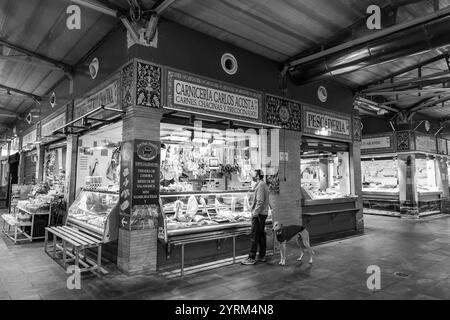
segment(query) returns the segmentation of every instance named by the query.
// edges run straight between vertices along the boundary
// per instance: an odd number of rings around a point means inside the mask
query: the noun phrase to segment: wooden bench
[[[62,265],[65,269],[68,263],[73,261],[74,265],[80,269],[80,272],[92,272],[100,276],[107,273],[107,271],[101,267],[102,249],[102,239],[82,232],[75,228],[67,226],[58,226],[54,227],[47,227],[45,230],[45,236],[44,251],[56,261],[58,255],[62,254]],[[97,248],[97,260],[88,259],[85,249],[94,249]],[[53,234],[53,242],[51,255],[48,249],[49,234]]]

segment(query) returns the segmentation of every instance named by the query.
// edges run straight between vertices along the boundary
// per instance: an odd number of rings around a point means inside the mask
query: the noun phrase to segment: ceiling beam
[[[362,31],[367,34],[372,31],[367,29],[367,16],[365,15],[356,22],[342,30],[338,31],[330,38],[329,38],[322,44],[317,45],[309,49],[303,51],[297,55],[290,59],[295,59],[305,57],[326,49],[343,43],[351,40],[355,39],[356,30]],[[382,17],[382,28],[384,29],[393,25],[395,25],[397,13],[397,10],[401,7],[410,4],[418,2],[423,2],[427,0],[390,0],[386,6],[380,8]]]
[[[436,94],[443,93],[450,93],[450,88],[437,88],[435,89],[411,89],[401,90],[383,91],[379,91],[364,93],[365,96],[390,95],[397,94],[416,94],[421,93],[419,94],[436,93]]]
[[[30,56],[50,64],[57,67],[62,70],[66,73],[72,73],[73,69],[72,71],[73,67],[65,63],[40,54],[32,51],[4,40],[0,38],[0,45],[2,45],[12,49],[23,54]]]
[[[5,112],[11,113],[11,115],[19,116],[20,115],[16,112],[3,107],[0,107],[0,111]]]
[[[38,96],[28,92],[22,91],[18,89],[16,89],[0,84],[0,88],[4,89],[8,91],[14,92],[22,95],[27,96],[33,99],[33,100],[40,101],[41,99],[42,98]]]
[[[73,2],[79,5],[83,6],[112,17],[118,18],[120,15],[118,11],[116,9],[94,0],[70,0]]]
[[[423,61],[407,67],[391,73],[375,81],[370,82],[359,88],[361,89],[358,90],[362,90],[376,84],[379,84],[394,77],[407,73],[416,69],[427,65],[440,60],[443,59],[447,59],[449,55],[448,53],[445,53]]]
[[[14,56],[0,55],[0,60],[3,60],[10,61],[18,63],[31,65],[35,67],[41,68],[54,70],[57,71],[63,71],[58,67],[50,64],[34,61],[30,59],[26,59],[31,57],[30,56],[24,57]]]
[[[152,10],[153,11],[157,14],[160,15],[173,4],[176,0],[162,0],[164,1],[159,1],[159,4],[158,1]]]
[[[414,83],[421,84],[426,80],[427,80],[443,76],[446,76],[450,75],[450,71],[446,70],[447,71],[443,71],[424,76],[406,80],[389,83],[384,83],[361,91],[359,92],[363,94],[371,92],[373,93],[377,91],[378,90],[390,89],[394,89],[403,86],[407,86],[411,84],[416,84]],[[443,80],[442,83],[446,77],[441,77],[443,78],[438,78]]]
[[[408,112],[417,112],[426,108],[433,106],[442,102],[445,102],[450,100],[450,95],[449,95],[439,99],[428,102],[414,107],[410,109],[408,109]]]
[[[292,68],[298,65],[307,63],[314,60],[321,59],[327,56],[355,46],[361,45],[370,41],[381,39],[389,35],[420,25],[422,25],[438,18],[444,17],[450,15],[450,6],[443,9],[422,17],[400,24],[390,27],[366,36],[361,37],[357,39],[349,41],[317,53],[312,54],[305,57],[299,58],[298,55],[292,58],[288,59],[285,63],[288,67]]]

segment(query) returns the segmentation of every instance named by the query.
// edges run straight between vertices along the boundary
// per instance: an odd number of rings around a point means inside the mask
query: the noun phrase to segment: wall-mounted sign
[[[391,137],[389,136],[383,136],[383,137],[363,138],[362,140],[361,149],[373,149],[386,148],[390,148],[391,146]]]
[[[168,99],[167,104],[169,108],[219,116],[226,119],[231,118],[239,120],[245,120],[261,122],[261,110],[263,95],[260,93],[231,86],[201,78],[168,70]]]
[[[303,105],[303,132],[323,136],[340,137],[338,138],[352,139],[351,132],[351,117],[349,116],[328,111],[321,108]]]
[[[447,155],[450,155],[450,140],[446,140],[447,148]]]
[[[35,128],[34,130],[27,134],[23,136],[22,141],[22,146],[24,147],[35,142],[36,142],[37,138],[37,131]]]
[[[437,138],[437,152],[438,154],[442,154],[446,155],[447,153],[447,139]]]
[[[416,147],[416,151],[421,151],[433,153],[437,153],[436,140],[435,136],[431,136],[419,134],[416,133],[415,141]]]
[[[77,118],[102,105],[109,108],[116,108],[118,104],[118,94],[119,80],[117,79],[102,89],[93,94],[88,97],[81,100],[75,103],[74,114],[74,118]]]
[[[66,115],[67,114],[63,113],[51,120],[41,125],[41,137],[48,137],[52,135],[53,130],[54,130],[61,127],[62,126],[66,123]]]
[[[286,129],[300,131],[301,129],[301,107],[300,103],[282,98],[270,95],[266,95],[265,104],[265,122],[272,125],[276,125]]]

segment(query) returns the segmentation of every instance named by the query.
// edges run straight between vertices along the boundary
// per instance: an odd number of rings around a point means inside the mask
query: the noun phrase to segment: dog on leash
[[[276,234],[276,238],[280,245],[280,254],[281,256],[279,264],[283,266],[286,264],[286,243],[296,236],[296,241],[299,246],[300,250],[300,256],[296,261],[301,261],[304,255],[304,248],[310,254],[309,264],[313,264],[313,256],[315,253],[311,248],[309,234],[305,227],[300,225],[294,225],[284,226],[277,221],[275,221],[273,225],[273,230]]]

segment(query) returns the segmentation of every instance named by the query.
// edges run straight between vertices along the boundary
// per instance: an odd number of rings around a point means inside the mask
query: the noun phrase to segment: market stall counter
[[[53,227],[46,228],[45,245],[45,251],[52,256],[54,260],[61,258],[60,262],[65,268],[68,263],[72,262],[77,266],[81,266],[81,272],[92,271],[98,274],[106,274],[107,272],[102,266],[102,257],[105,257],[113,261],[117,259],[118,217],[119,196],[117,192],[105,190],[101,188],[83,188],[68,211],[67,223],[63,226]],[[50,233],[53,238],[53,243],[50,249],[48,245]],[[96,254],[95,258],[91,257]]]
[[[258,136],[255,129],[252,135],[233,135],[217,130],[195,127],[196,131],[200,131],[202,138],[193,137],[187,126],[168,124],[162,124],[161,180],[160,195],[163,217],[163,226],[159,229],[158,266],[160,270],[172,269],[181,266],[182,274],[186,265],[196,265],[206,262],[217,262],[227,258],[235,262],[236,256],[248,253],[250,246],[251,218],[251,205],[253,201],[252,174],[255,168],[260,165],[260,154],[258,150]],[[272,222],[270,214],[266,221],[267,239],[267,246],[270,251],[273,247],[271,227]]]
[[[356,227],[356,214],[359,210],[356,205],[358,197],[351,194],[350,187],[349,145],[345,143],[309,138],[304,137],[302,141],[302,146],[300,163],[301,181],[302,211],[303,220],[309,231],[313,242],[317,242],[343,236],[355,234]]]
[[[436,137],[413,131],[405,131],[393,133],[383,133],[363,137],[363,154],[361,158],[362,188],[363,195],[364,213],[399,217],[410,216],[420,217],[439,213],[442,211],[443,189],[443,174],[440,163],[446,161],[446,156],[438,154],[437,141]]]

